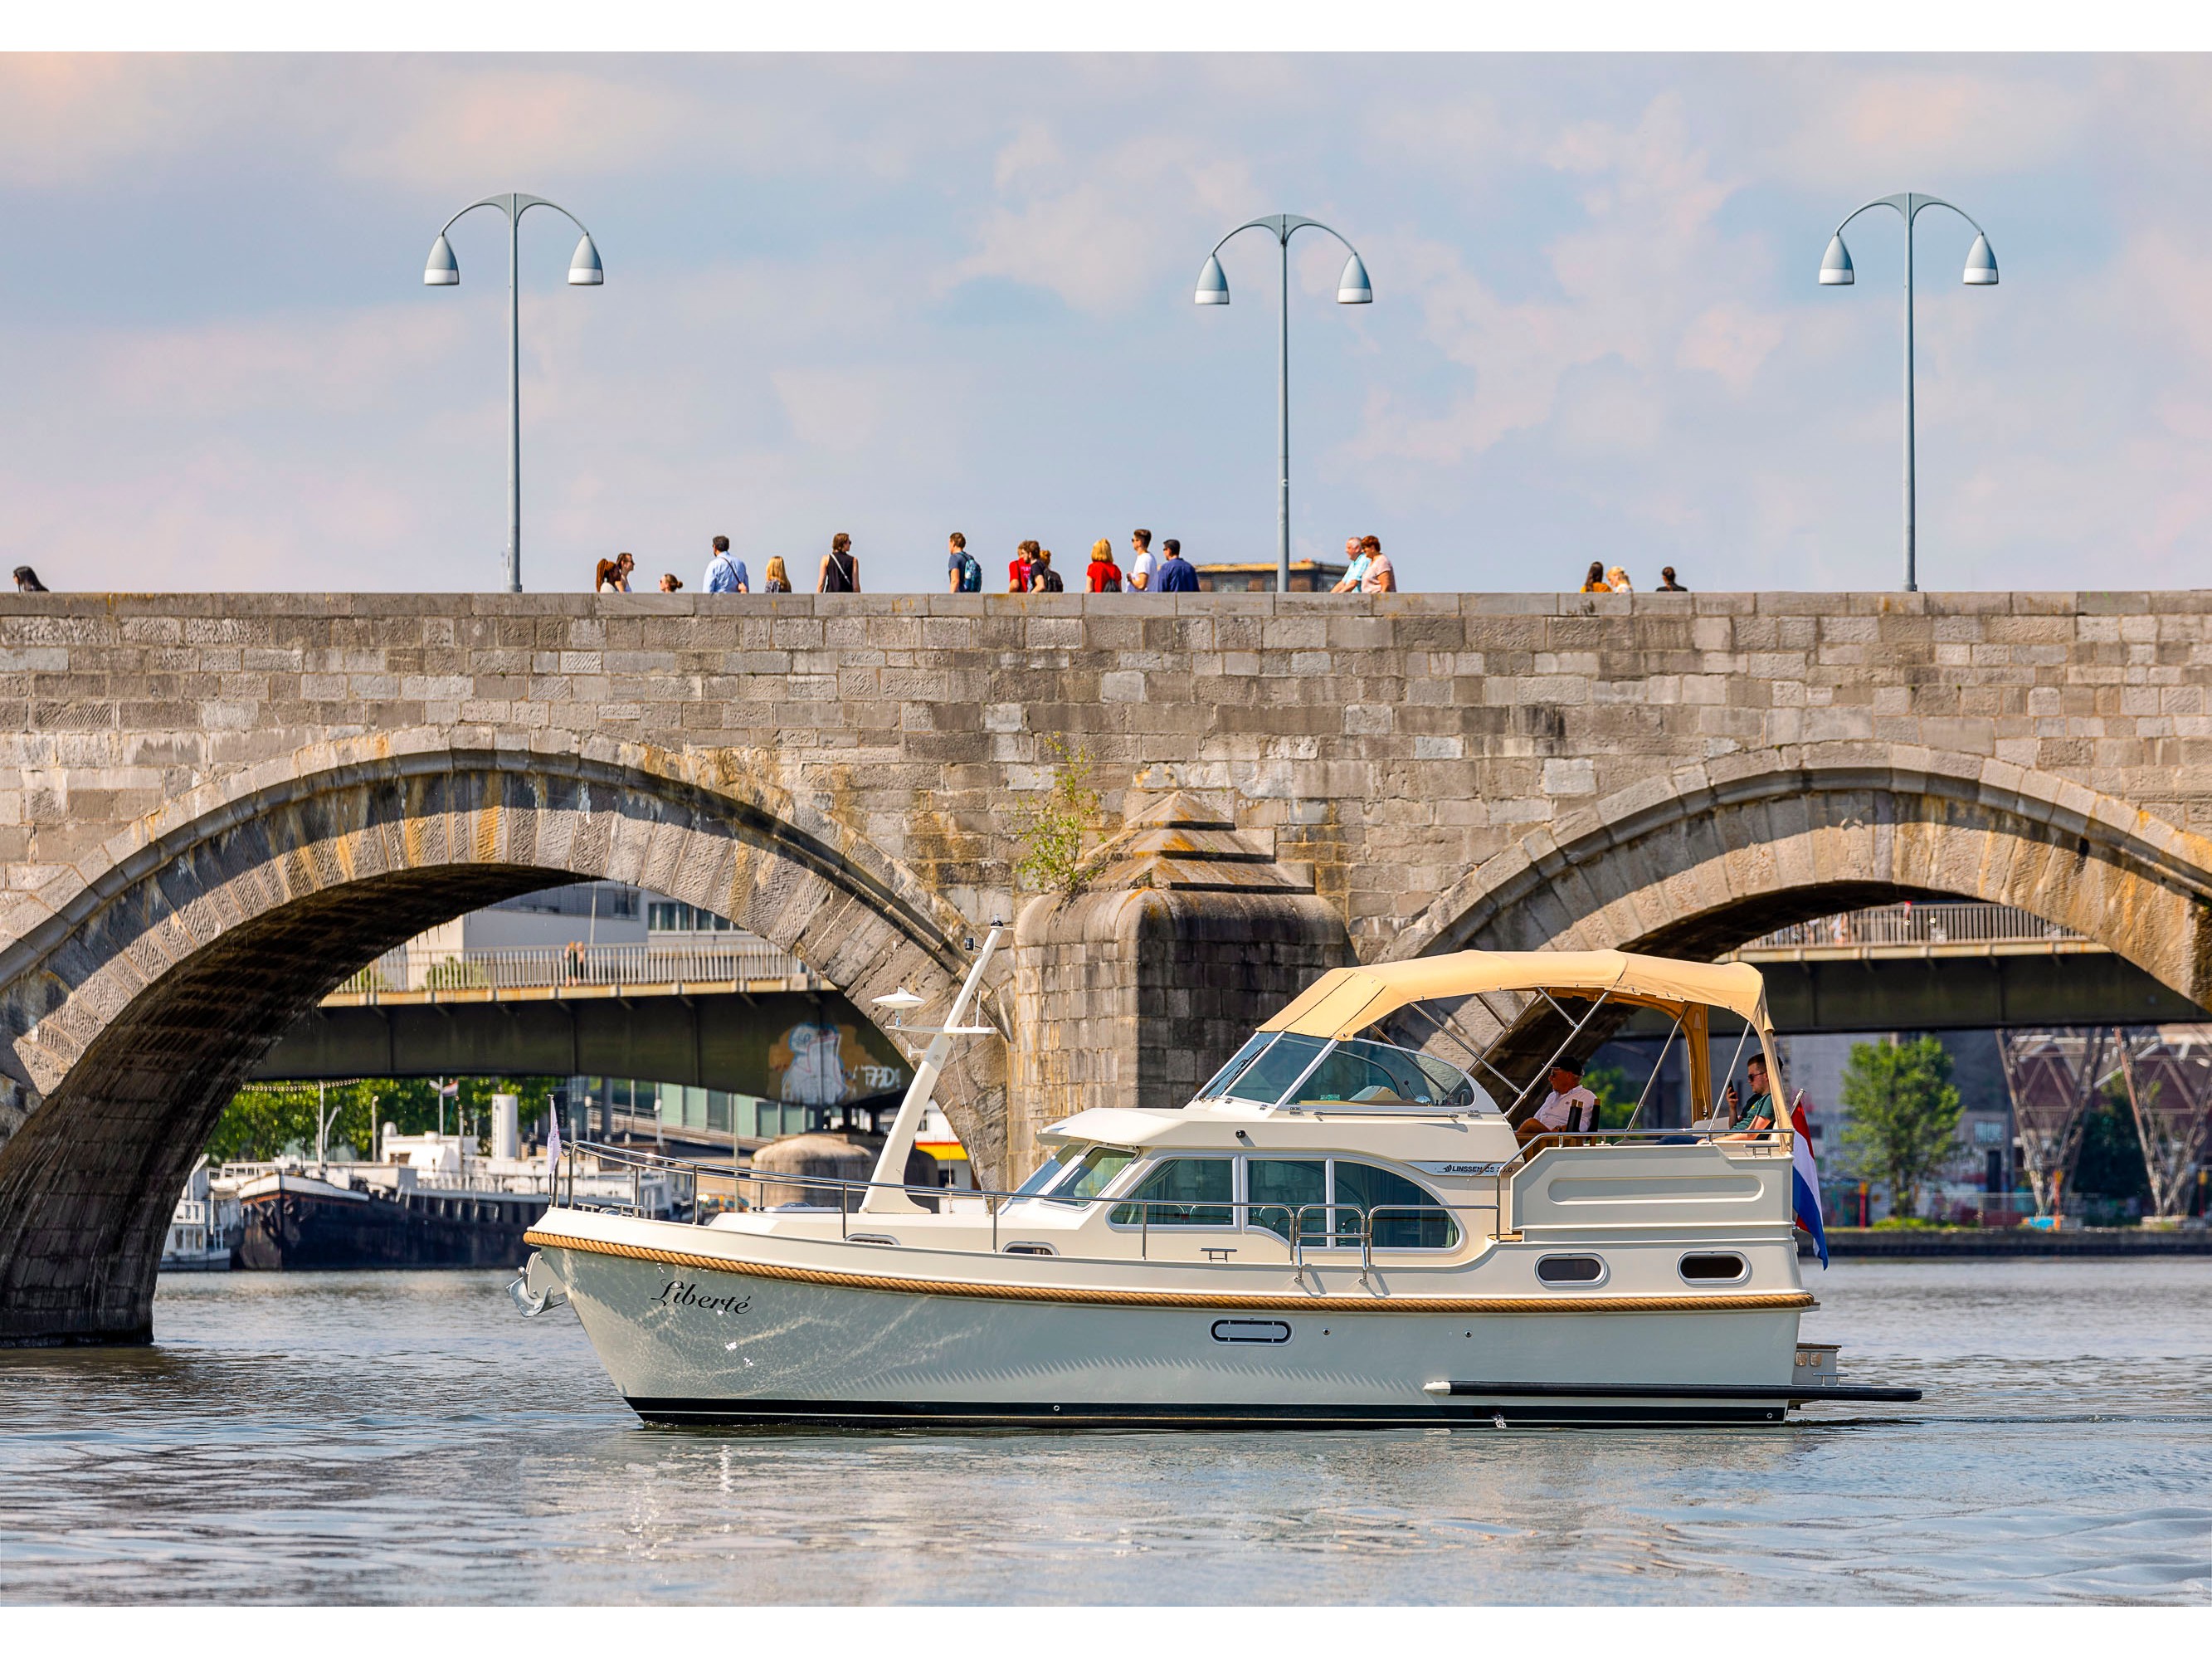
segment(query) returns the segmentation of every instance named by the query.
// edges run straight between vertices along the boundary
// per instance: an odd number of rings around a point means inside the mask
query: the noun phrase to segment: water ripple
[[[1844,1341],[1849,1374],[1929,1389],[1925,1406],[1875,1418],[1830,1408],[1787,1427],[1692,1431],[879,1434],[646,1429],[623,1407],[569,1316],[515,1321],[496,1274],[223,1275],[164,1283],[153,1350],[0,1353],[9,1413],[0,1425],[0,1599],[26,1601],[1323,1602],[2167,1601],[2212,1600],[2212,1417],[2203,1381],[2212,1361],[2212,1261],[1840,1263],[1821,1283],[1808,1337]]]

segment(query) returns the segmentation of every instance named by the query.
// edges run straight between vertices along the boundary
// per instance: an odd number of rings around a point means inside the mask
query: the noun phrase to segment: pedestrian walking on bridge
[[[823,556],[820,568],[817,593],[860,592],[856,557],[851,552],[851,538],[843,532],[834,536],[830,552]]]

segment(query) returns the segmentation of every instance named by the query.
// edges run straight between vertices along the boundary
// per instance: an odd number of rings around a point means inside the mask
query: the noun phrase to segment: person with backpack
[[[964,533],[955,532],[950,535],[948,544],[948,591],[957,592],[975,592],[981,591],[982,578],[981,562],[967,551]]]
[[[1110,541],[1101,538],[1094,543],[1087,571],[1087,588],[1090,592],[1120,592],[1122,589],[1122,571],[1113,561]]]
[[[1034,555],[1030,584],[1031,591],[1058,592],[1064,592],[1064,580],[1051,566],[1051,550],[1039,548]]]

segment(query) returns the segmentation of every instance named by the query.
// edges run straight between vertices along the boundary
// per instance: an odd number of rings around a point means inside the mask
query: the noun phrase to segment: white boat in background
[[[1830,1346],[1800,1342],[1800,1320],[1814,1304],[1798,1276],[1789,1132],[1734,1138],[1713,1131],[1522,1136],[1555,1060],[1586,1054],[1627,1010],[1656,1010],[1684,1045],[1695,1097],[1713,1102],[1710,1015],[1733,1015],[1779,1077],[1758,971],[1612,953],[1468,953],[1328,973],[1267,1024],[1182,1109],[1087,1110],[1052,1127],[1053,1157],[1014,1194],[967,1194],[898,1184],[951,1042],[998,1033],[963,1024],[999,935],[995,930],[924,1057],[870,1182],[813,1182],[811,1205],[724,1212],[699,1225],[557,1204],[536,1224],[516,1299],[528,1313],[568,1300],[628,1402],[649,1421],[827,1425],[1423,1425],[1651,1421],[1775,1421],[1807,1400],[1908,1401],[1917,1391],[1841,1385]],[[1522,992],[1528,1013],[1496,1044],[1468,1041],[1453,1018],[1463,1002]]]
[[[240,1206],[235,1191],[214,1179],[204,1155],[194,1165],[171,1218],[158,1268],[163,1273],[226,1271],[231,1268],[242,1228]]]

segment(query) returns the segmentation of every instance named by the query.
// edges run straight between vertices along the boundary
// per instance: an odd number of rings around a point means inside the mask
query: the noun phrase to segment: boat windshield
[[[1494,1103],[1458,1068],[1434,1057],[1378,1042],[1353,1039],[1337,1042],[1297,1085],[1292,1095],[1297,1103],[1369,1103],[1380,1106],[1415,1105],[1437,1109],[1495,1110]]]
[[[1425,1054],[1365,1039],[1328,1040],[1293,1033],[1262,1033],[1257,1034],[1206,1087],[1200,1098],[1230,1098],[1268,1104],[1351,1103],[1490,1112],[1498,1109],[1490,1097],[1458,1067]]]
[[[1092,1147],[1066,1170],[1061,1177],[1043,1193],[1054,1201],[1079,1201],[1095,1198],[1136,1156],[1132,1150],[1102,1146]]]
[[[1031,1195],[1040,1193],[1061,1174],[1064,1166],[1058,1157],[1048,1158],[1017,1189],[1016,1196]]]

